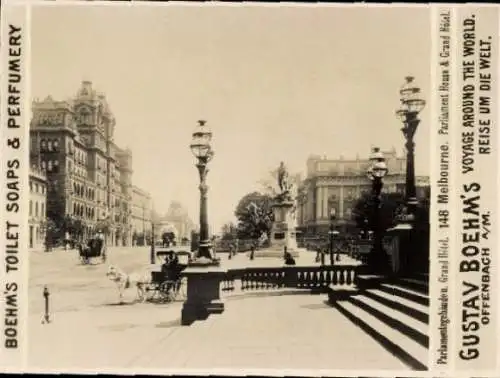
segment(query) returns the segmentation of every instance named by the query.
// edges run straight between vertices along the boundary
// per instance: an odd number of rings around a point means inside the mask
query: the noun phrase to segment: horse
[[[114,282],[118,290],[119,296],[120,304],[123,304],[124,290],[135,287],[137,291],[138,298],[142,298],[145,294],[146,288],[151,282],[151,278],[145,274],[141,275],[136,273],[128,274],[118,267],[114,265],[110,265],[106,273],[107,278]]]

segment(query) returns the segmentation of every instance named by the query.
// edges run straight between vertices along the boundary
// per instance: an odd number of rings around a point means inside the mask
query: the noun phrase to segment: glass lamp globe
[[[374,178],[375,177],[383,178],[386,174],[387,174],[388,170],[386,163],[383,161],[379,161],[375,163],[374,164],[372,170]]]
[[[419,113],[423,109],[425,105],[425,101],[421,97],[421,89],[415,85],[414,81],[414,77],[410,76],[405,78],[405,82],[400,90],[402,109],[397,111],[396,113],[400,118],[400,114],[411,113]]]
[[[198,121],[198,125],[193,133],[192,138],[192,142],[190,146],[194,156],[198,158],[210,158],[214,155],[211,147],[212,131],[205,125],[207,121],[201,120]]]
[[[372,150],[372,151],[369,158],[370,161],[375,162],[385,160],[385,158],[383,154],[378,147],[374,147]]]

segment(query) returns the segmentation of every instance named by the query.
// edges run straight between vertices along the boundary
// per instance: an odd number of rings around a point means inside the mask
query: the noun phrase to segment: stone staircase
[[[387,350],[398,358],[409,367],[415,370],[427,370],[429,339],[428,334],[429,312],[428,276],[424,273],[405,278],[390,279],[379,276],[362,275],[358,277],[358,286],[360,291],[347,296],[337,295],[335,286],[329,289],[329,303],[383,346]]]

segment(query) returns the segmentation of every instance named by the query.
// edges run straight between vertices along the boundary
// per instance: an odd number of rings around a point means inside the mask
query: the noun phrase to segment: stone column
[[[316,211],[315,220],[316,222],[320,219],[322,214],[321,215],[322,204],[321,206],[322,200],[322,195],[321,197],[322,192],[321,191],[321,187],[317,187],[316,190]]]
[[[329,214],[328,203],[329,203],[328,198],[328,187],[324,187],[323,198],[323,214],[322,218],[324,219],[328,219],[329,218]]]
[[[343,219],[344,217],[344,185],[342,185],[340,186],[339,203],[339,211],[338,218]]]

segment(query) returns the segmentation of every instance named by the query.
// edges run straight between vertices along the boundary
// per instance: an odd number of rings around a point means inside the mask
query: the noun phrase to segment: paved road
[[[334,309],[325,304],[325,296],[302,294],[284,290],[280,291],[229,295],[226,299],[226,311],[220,315],[214,315],[204,322],[196,322],[190,327],[180,327],[181,302],[163,305],[133,302],[135,294],[132,290],[127,293],[127,305],[116,305],[117,295],[115,287],[105,276],[107,265],[102,264],[89,266],[80,265],[75,252],[56,251],[51,253],[32,252],[31,264],[29,332],[30,336],[29,363],[33,369],[48,371],[94,371],[118,373],[126,369],[142,372],[151,369],[165,373],[179,369],[215,369],[307,369],[383,369],[406,370],[399,360],[388,353]],[[144,248],[130,248],[109,251],[109,263],[116,264],[129,272],[151,268],[148,262],[149,251]],[[41,324],[43,305],[42,289],[45,284],[51,292],[51,308],[53,323],[46,325]],[[242,255],[232,260],[233,265],[241,258],[240,267],[248,260]]]

